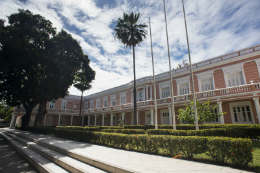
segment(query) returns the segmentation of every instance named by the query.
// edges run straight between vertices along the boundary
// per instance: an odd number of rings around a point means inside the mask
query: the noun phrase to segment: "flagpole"
[[[155,119],[154,117],[155,123],[155,129],[158,129],[157,116],[157,107],[156,92],[155,78],[154,67],[154,61],[153,56],[152,41],[151,27],[150,22],[150,16],[149,19],[149,24],[150,32],[151,48],[152,63],[153,71],[153,80],[154,96],[154,102],[155,110],[154,115]]]
[[[173,85],[172,84],[172,72],[170,58],[169,44],[168,39],[167,23],[165,8],[165,1],[163,0],[164,4],[164,10],[165,18],[166,34],[167,41],[168,53],[169,65],[170,81],[170,89],[171,97],[172,109],[171,113],[172,111],[172,116],[173,118],[171,119],[170,120],[170,126],[173,123],[173,129],[176,130],[175,116],[174,101]],[[171,120],[173,119],[173,121]]]
[[[183,0],[182,0],[183,12],[184,16],[184,20],[186,33],[186,37],[188,49],[189,61],[190,66],[190,70],[192,85],[192,90],[193,96],[194,106],[193,110],[194,108],[195,120],[196,130],[199,130],[198,122],[197,109],[196,99],[194,87],[194,83],[193,74],[191,60],[190,52],[189,43],[188,36],[187,27],[185,13],[184,4]]]

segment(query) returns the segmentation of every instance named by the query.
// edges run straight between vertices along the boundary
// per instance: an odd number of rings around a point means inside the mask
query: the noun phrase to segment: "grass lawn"
[[[254,150],[253,155],[253,161],[248,164],[248,167],[241,167],[241,169],[245,169],[246,170],[260,172],[260,141],[253,141],[253,147],[252,149]],[[217,163],[204,153],[202,154],[195,155],[193,159],[192,160],[205,163],[210,163],[215,164]],[[236,166],[234,166],[228,163],[225,165],[230,166],[235,168],[239,168]],[[186,159],[180,156],[177,156],[177,158]]]

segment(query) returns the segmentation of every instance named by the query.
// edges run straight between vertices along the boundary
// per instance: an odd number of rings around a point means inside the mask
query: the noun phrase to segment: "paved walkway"
[[[170,158],[166,157],[129,151],[102,146],[86,143],[80,142],[54,137],[50,135],[45,135],[37,134],[15,130],[11,130],[11,131],[19,133],[23,135],[32,139],[40,141],[58,148],[66,149],[67,151],[75,153],[84,157],[95,159],[100,162],[101,162],[121,168],[132,170],[133,172],[154,173],[170,172],[201,173],[205,173],[209,172],[214,173],[246,173],[247,171],[240,170],[225,166],[219,166],[210,164],[202,163],[191,161]]]
[[[0,137],[0,173],[34,173],[38,172],[34,169],[34,167],[29,164],[20,154],[16,151],[4,140]]]

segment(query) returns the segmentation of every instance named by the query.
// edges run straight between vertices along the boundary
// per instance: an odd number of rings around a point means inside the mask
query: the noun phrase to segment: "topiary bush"
[[[143,125],[124,125],[124,129],[145,129],[145,126]]]

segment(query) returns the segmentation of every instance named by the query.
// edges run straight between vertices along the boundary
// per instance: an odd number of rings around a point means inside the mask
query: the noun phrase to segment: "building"
[[[218,124],[216,123],[229,124],[241,124],[246,123],[259,124],[260,114],[259,98],[260,94],[260,45],[250,47],[200,62],[193,64],[194,80],[196,96],[199,101],[207,101],[210,96],[211,107],[218,105],[218,111],[223,112],[227,113],[218,119],[207,123]],[[83,125],[99,125],[106,126],[117,125],[118,119],[123,119],[126,125],[133,125],[133,82],[90,95],[84,97],[83,104]],[[59,99],[55,103],[49,102],[47,105],[48,112],[42,123],[43,126],[72,125],[77,125],[78,121],[80,102],[80,96],[71,96]],[[144,125],[147,124],[154,124],[153,81],[153,77],[149,76],[136,80],[137,92],[137,110],[138,124]],[[158,125],[169,124],[173,124],[170,120],[172,116],[171,109],[171,100],[169,87],[170,85],[169,72],[167,72],[156,75],[157,113]],[[189,103],[192,98],[191,90],[191,83],[189,67],[188,66],[172,70],[174,92],[175,112],[177,116],[179,108],[184,108],[185,103]],[[16,123],[19,126],[21,115],[24,115],[24,109],[14,109],[13,122],[17,116]],[[30,124],[33,124],[37,111],[37,106],[33,111]],[[176,124],[183,123],[179,121],[176,116]]]

